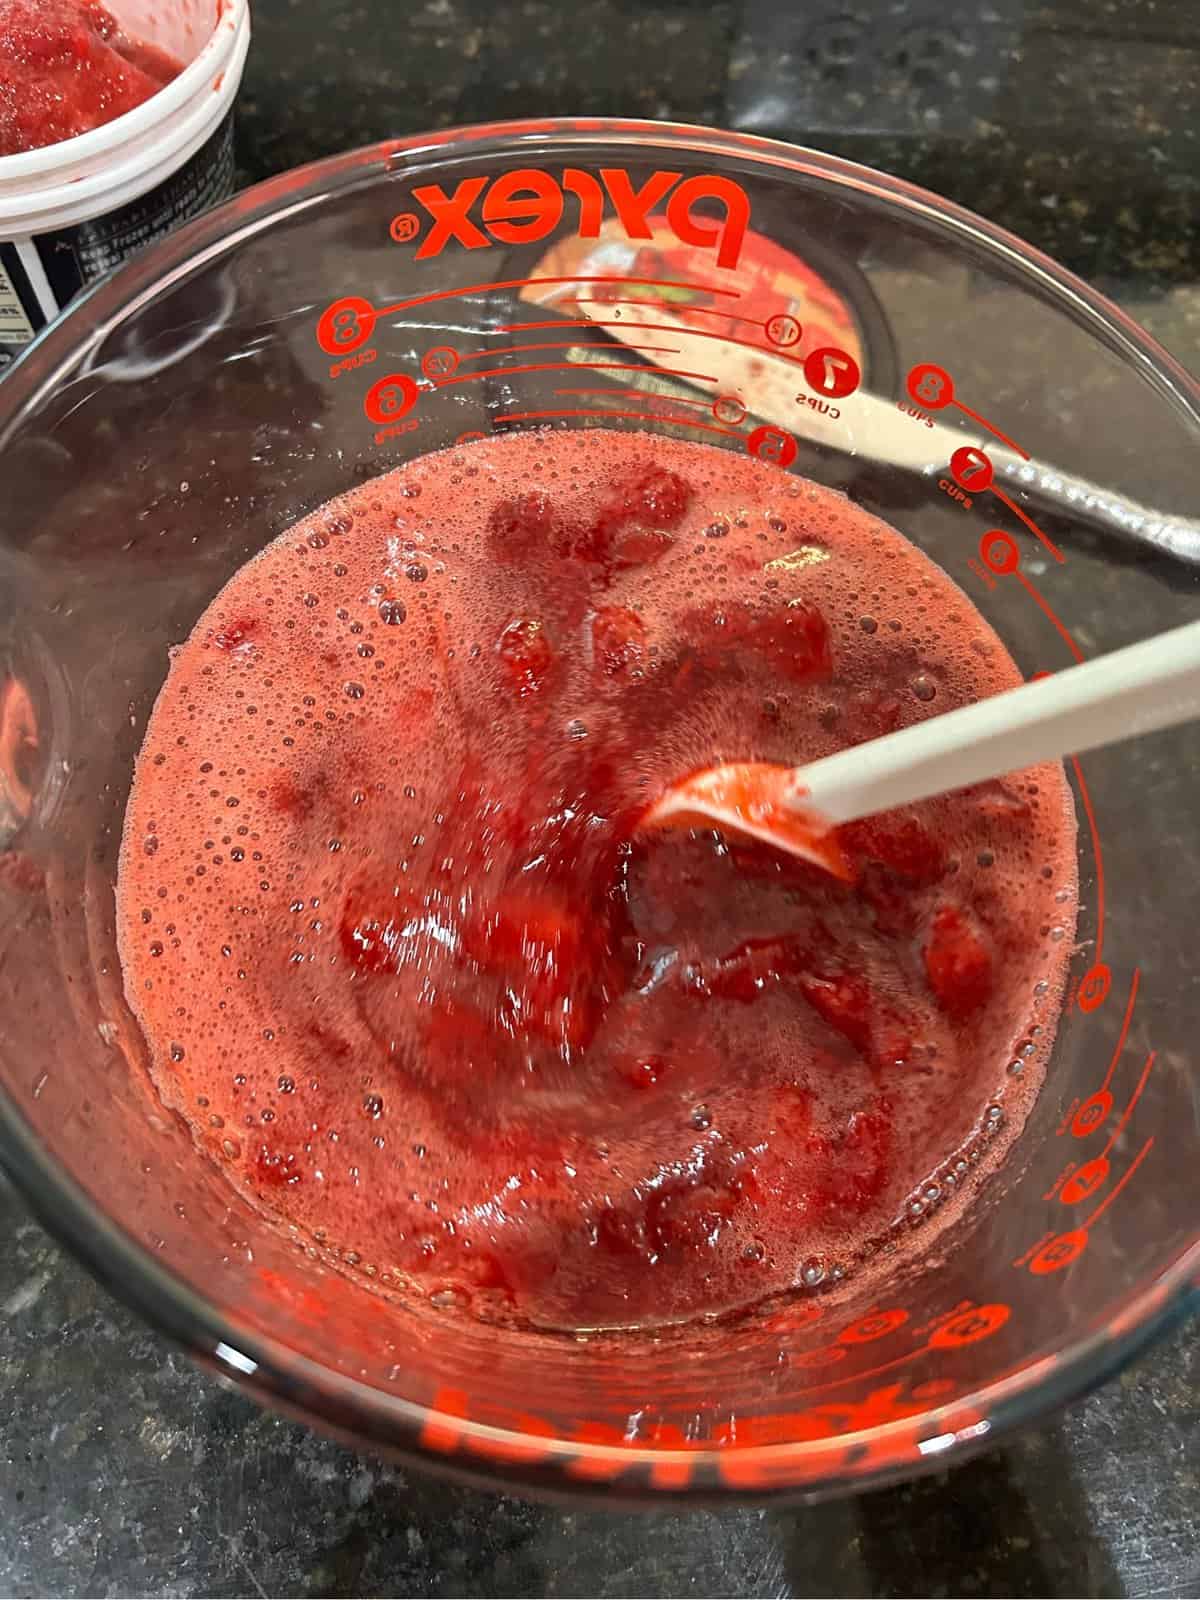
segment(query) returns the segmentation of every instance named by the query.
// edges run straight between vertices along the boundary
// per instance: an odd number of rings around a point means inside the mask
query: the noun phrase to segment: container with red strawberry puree
[[[232,111],[251,34],[247,0],[0,0],[0,374],[81,289],[169,229],[229,195],[233,187]]]

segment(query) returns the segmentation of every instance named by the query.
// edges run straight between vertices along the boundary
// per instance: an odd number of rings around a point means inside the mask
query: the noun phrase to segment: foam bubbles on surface
[[[952,582],[911,545],[839,496],[740,455],[651,436],[592,432],[515,435],[420,459],[320,507],[232,577],[174,656],[147,731],[127,814],[117,899],[127,993],[149,1039],[160,1092],[189,1119],[199,1146],[265,1207],[349,1263],[453,1313],[565,1328],[636,1325],[729,1311],[785,1291],[812,1292],[877,1259],[894,1224],[925,1237],[1015,1137],[1043,1077],[1075,928],[1074,812],[1061,768],[1047,765],[856,828],[849,843],[863,874],[852,892],[808,867],[709,833],[642,838],[630,821],[667,779],[721,758],[804,762],[1015,685],[1020,677],[1002,645]]]

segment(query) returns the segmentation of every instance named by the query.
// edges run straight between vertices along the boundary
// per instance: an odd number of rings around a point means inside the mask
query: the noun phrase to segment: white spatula
[[[734,763],[706,768],[671,785],[646,813],[642,826],[712,824],[746,834],[808,858],[840,876],[851,875],[833,831],[840,824],[1000,776],[1048,760],[1082,752],[1184,722],[1200,715],[1200,620],[1059,673],[794,769],[766,763]]]

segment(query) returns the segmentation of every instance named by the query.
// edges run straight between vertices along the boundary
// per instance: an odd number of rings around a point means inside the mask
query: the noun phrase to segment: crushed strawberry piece
[[[841,842],[852,853],[885,866],[895,873],[917,884],[933,884],[944,874],[946,863],[945,851],[939,841],[915,817],[894,813],[886,813],[844,825],[839,831]]]
[[[798,685],[828,679],[833,668],[828,625],[817,607],[798,599],[786,603],[774,602],[763,608],[740,601],[712,602],[688,612],[685,619],[686,636],[695,640],[698,652],[705,665],[720,667],[736,662],[739,655],[749,652]]]
[[[227,652],[239,651],[251,645],[258,625],[252,618],[243,617],[228,623],[215,634],[213,642],[220,649]]]
[[[353,888],[347,893],[340,922],[340,943],[345,958],[360,972],[373,974],[394,973],[402,962],[407,933],[411,928],[416,909],[400,885],[382,881],[369,887],[361,885]]]
[[[604,607],[594,614],[591,624],[591,632],[594,664],[598,672],[609,677],[624,673],[641,662],[646,640],[646,628],[640,617],[630,609],[618,607]]]
[[[658,466],[650,466],[630,475],[615,486],[609,505],[626,519],[660,529],[674,528],[680,523],[693,499],[693,489],[678,473]]]
[[[843,972],[835,975],[821,976],[814,973],[802,975],[799,982],[800,991],[811,1006],[831,1027],[865,1055],[869,1051],[872,1037],[872,998],[866,982],[861,976]]]
[[[954,1020],[963,1021],[986,1003],[992,991],[992,959],[983,935],[975,921],[962,908],[946,904],[938,908],[932,919],[923,953],[924,964],[929,985],[943,1011]]]
[[[811,1135],[807,1142],[806,1152],[813,1164],[812,1202],[819,1211],[853,1215],[861,1213],[880,1195],[889,1178],[892,1143],[892,1119],[882,1111],[860,1110],[851,1115],[844,1129],[832,1135],[822,1133]]]
[[[638,567],[651,565],[669,552],[675,543],[675,538],[660,529],[637,527],[632,529],[626,529],[616,534],[611,544],[610,561],[613,570],[619,573]]]
[[[643,1090],[651,1088],[658,1084],[667,1071],[667,1062],[662,1055],[638,1051],[631,1051],[618,1056],[614,1062],[614,1069],[618,1077],[635,1089]]]
[[[542,688],[552,668],[554,654],[541,620],[516,617],[506,625],[497,643],[497,652],[520,698],[532,694]]]
[[[522,561],[537,555],[550,545],[557,528],[557,519],[552,501],[543,491],[537,490],[497,502],[488,515],[487,536],[490,550],[497,559],[504,562]]]
[[[898,696],[888,690],[877,687],[859,690],[852,698],[850,710],[850,721],[855,742],[862,742],[869,738],[880,737],[895,731],[900,727],[903,719],[903,706]]]
[[[806,951],[793,937],[747,939],[727,955],[716,960],[690,963],[683,970],[682,979],[689,993],[708,998],[727,999],[748,1003],[801,971],[806,958]]]

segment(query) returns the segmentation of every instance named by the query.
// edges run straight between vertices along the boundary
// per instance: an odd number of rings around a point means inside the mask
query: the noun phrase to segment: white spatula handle
[[[1035,763],[1085,751],[1200,717],[1200,620],[1059,673],[836,754],[795,771],[796,798],[816,808],[834,823],[843,823],[1018,770]]]

